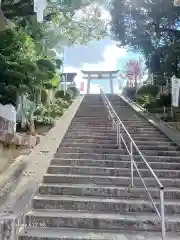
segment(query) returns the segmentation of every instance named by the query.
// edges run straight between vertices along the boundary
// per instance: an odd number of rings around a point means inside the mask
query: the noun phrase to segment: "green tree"
[[[141,51],[145,56],[147,60],[148,66],[153,74],[157,74],[162,76],[162,79],[166,75],[171,76],[174,74],[178,75],[179,69],[178,64],[179,66],[180,44],[180,32],[178,26],[179,23],[180,9],[173,6],[173,1],[152,0],[144,1],[146,0],[132,1],[112,0],[111,3],[112,27],[112,31],[117,39],[121,42],[122,46],[135,50]]]
[[[0,61],[1,65],[0,78],[0,102],[4,104],[11,103],[19,110],[21,111],[24,124],[28,124],[30,130],[34,132],[33,121],[33,114],[36,108],[37,104],[41,104],[41,92],[43,88],[52,88],[56,87],[54,79],[57,73],[53,62],[47,59],[43,59],[36,55],[36,46],[34,40],[30,36],[25,33],[21,31],[7,29],[6,31],[0,32],[0,36],[2,43],[0,47]],[[32,102],[32,108],[30,112],[25,112],[24,103],[25,98],[29,98]]]
[[[42,23],[37,23],[35,16],[29,16],[17,19],[16,24],[23,27],[23,30],[35,40],[36,44],[36,48],[37,52],[48,56],[51,54],[50,50],[54,48],[61,52],[63,47],[68,46],[74,44],[86,44],[90,41],[96,39],[98,40],[105,37],[107,34],[107,28],[109,23],[101,17],[101,7],[96,5],[91,6],[85,7],[77,11],[71,12],[64,12],[57,10],[56,13],[50,14],[45,15],[45,21]]]
[[[35,15],[34,10],[33,0],[1,0],[1,8],[7,18],[11,19],[18,16],[23,17],[21,16],[26,16]],[[52,13],[53,13],[57,11],[57,9],[60,11],[72,11],[81,8],[81,7],[89,5],[89,4],[95,2],[92,0],[63,0],[65,1],[59,0],[55,1],[51,0],[48,0],[48,10]]]

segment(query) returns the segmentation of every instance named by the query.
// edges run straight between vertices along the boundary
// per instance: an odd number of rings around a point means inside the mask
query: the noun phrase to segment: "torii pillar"
[[[110,81],[110,86],[111,92],[113,95],[114,91],[113,86],[113,82],[112,73],[110,73],[110,79],[109,77]]]
[[[91,78],[90,74],[88,74],[87,85],[87,94],[90,94],[90,88],[91,82]]]

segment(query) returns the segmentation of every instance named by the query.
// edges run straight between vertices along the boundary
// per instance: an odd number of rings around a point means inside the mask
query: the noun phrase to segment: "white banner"
[[[174,76],[171,78],[172,86],[172,106],[177,107],[179,106],[179,97],[180,83],[180,79],[179,79]]]
[[[44,10],[46,9],[47,5],[48,5],[47,0],[34,0],[34,12],[38,13],[37,14],[37,22],[42,22],[43,20]]]
[[[16,111],[15,107],[10,104],[4,105],[0,104],[0,131],[6,131],[10,133],[12,133],[16,132]]]

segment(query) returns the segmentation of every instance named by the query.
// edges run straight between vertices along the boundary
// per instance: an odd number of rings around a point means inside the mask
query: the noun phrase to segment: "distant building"
[[[72,72],[70,73],[63,73],[62,76],[61,85],[60,83],[61,89],[67,89],[69,87],[76,86],[75,82],[75,78],[77,75],[77,73]]]

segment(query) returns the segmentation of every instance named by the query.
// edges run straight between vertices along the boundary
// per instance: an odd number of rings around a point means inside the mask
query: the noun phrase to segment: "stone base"
[[[15,145],[21,147],[30,147],[30,148],[34,147],[38,144],[40,140],[39,136],[35,136],[22,134],[17,134],[19,133],[12,134],[4,131],[0,131],[0,142],[5,145]]]

